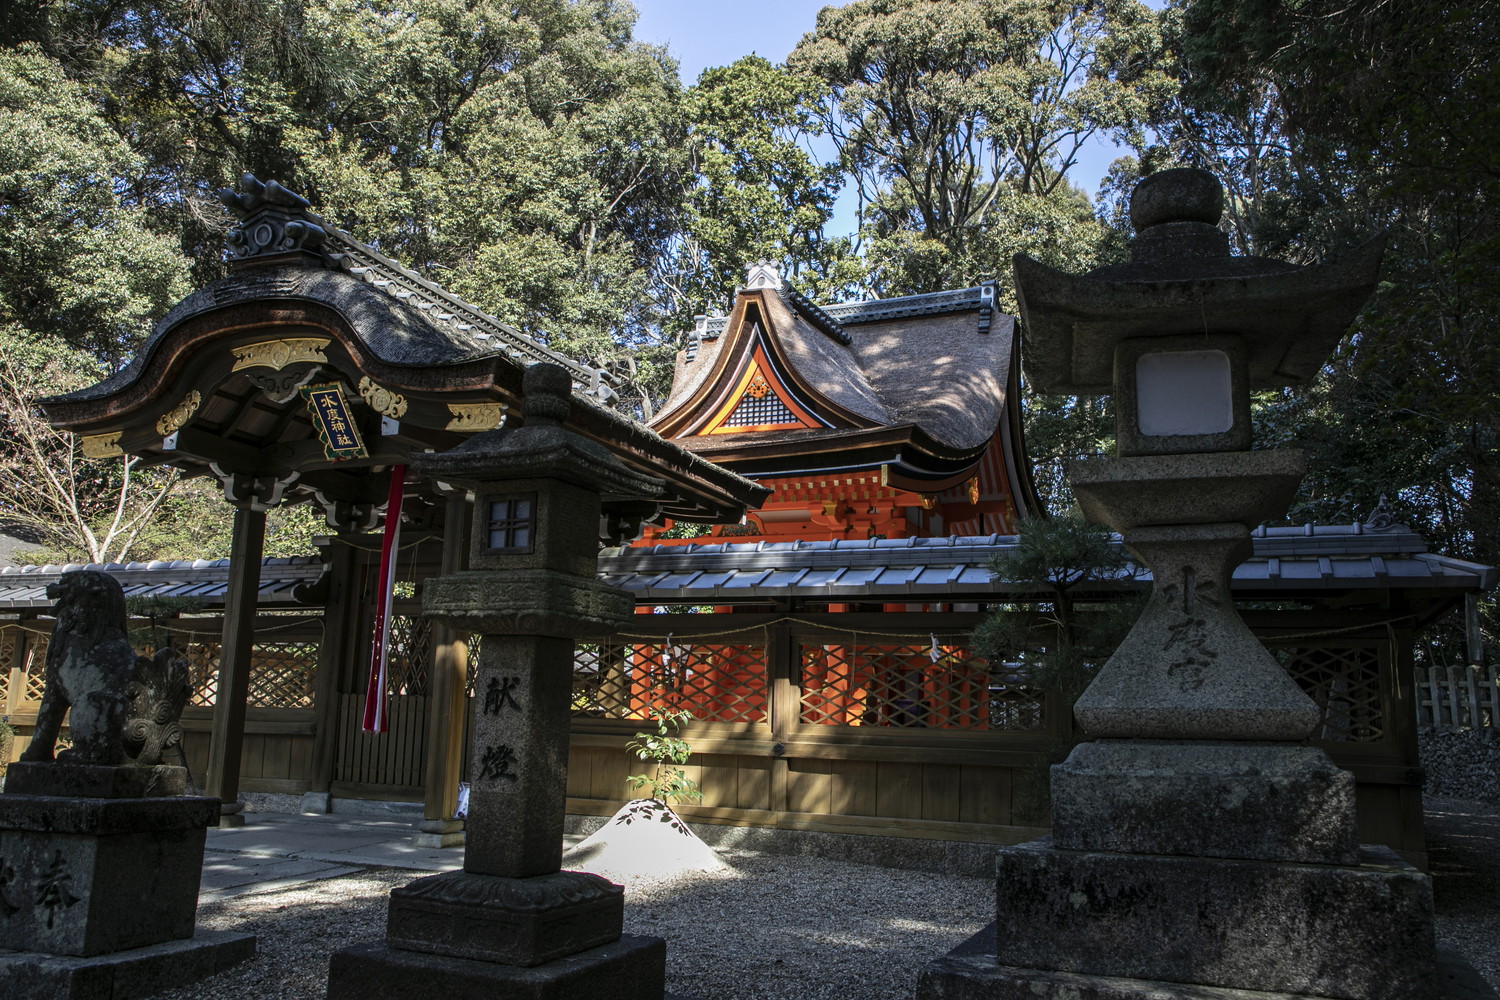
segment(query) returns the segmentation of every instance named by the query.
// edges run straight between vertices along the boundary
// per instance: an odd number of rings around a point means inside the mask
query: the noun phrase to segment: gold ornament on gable
[[[382,416],[399,419],[408,411],[408,400],[403,396],[376,384],[367,376],[363,376],[358,385],[358,392],[368,405]]]
[[[232,371],[255,367],[264,367],[280,370],[292,364],[301,362],[324,363],[328,361],[324,350],[331,341],[327,338],[293,338],[268,341],[231,348],[235,361]]]
[[[170,435],[184,426],[198,409],[202,400],[199,390],[192,390],[172,409],[159,418],[155,426],[158,433],[164,437]]]

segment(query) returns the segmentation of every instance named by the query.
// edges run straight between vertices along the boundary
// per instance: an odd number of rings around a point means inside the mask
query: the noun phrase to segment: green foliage
[[[825,7],[788,62],[793,69],[821,77],[829,87],[820,115],[840,150],[842,165],[858,185],[870,287],[882,295],[935,291],[993,276],[1002,283],[1002,300],[1010,300],[1010,256],[1019,251],[1059,264],[1086,264],[1103,234],[1085,200],[1065,182],[1080,150],[1096,133],[1137,137],[1173,88],[1156,63],[1160,44],[1154,14],[1137,0],[1107,0],[1101,3],[1057,3],[1050,0],[861,0],[843,7]]]
[[[1388,494],[1400,517],[1443,550],[1492,564],[1500,559],[1500,417],[1495,388],[1500,370],[1500,270],[1500,171],[1493,137],[1500,128],[1500,24],[1491,5],[1346,5],[1317,0],[1290,5],[1249,4],[1232,0],[1194,0],[1174,5],[1170,35],[1183,97],[1165,138],[1171,155],[1212,168],[1229,186],[1239,246],[1300,261],[1317,259],[1385,230],[1387,246],[1381,282],[1340,350],[1313,385],[1261,399],[1255,417],[1261,443],[1306,448],[1311,469],[1291,516],[1328,522],[1362,519]],[[1492,605],[1486,614],[1486,630],[1497,635]]]
[[[1112,542],[1108,531],[1072,515],[1022,520],[1015,547],[993,558],[989,566],[997,581],[1006,581],[1022,591],[1045,595],[1034,603],[1013,603],[996,610],[972,633],[975,650],[991,660],[1026,663],[1034,686],[1061,692],[1070,705],[1118,644],[1141,610],[1137,601],[1115,599],[1097,600],[1100,583],[1114,579],[1127,564],[1126,554]],[[1096,600],[1086,603],[1079,600],[1081,592],[1095,591]]]
[[[38,343],[63,343],[90,353],[84,371],[118,366],[130,355],[156,318],[187,291],[185,261],[171,239],[154,228],[148,211],[121,189],[124,179],[142,174],[146,164],[106,122],[85,89],[65,76],[61,67],[31,46],[0,50],[0,333]]]
[[[634,791],[649,787],[649,797],[669,805],[674,798],[685,801],[696,801],[702,799],[702,793],[696,782],[689,778],[679,765],[685,764],[691,755],[691,748],[688,742],[674,735],[693,716],[686,710],[671,712],[654,705],[650,710],[651,717],[656,723],[656,732],[637,732],[627,748],[643,761],[655,762],[656,766],[652,773],[627,776],[626,780]]]
[[[816,77],[794,72],[752,54],[727,67],[706,69],[686,95],[683,109],[690,127],[697,178],[687,200],[683,235],[672,258],[668,286],[681,315],[726,312],[735,288],[743,282],[747,266],[760,261],[778,261],[785,276],[808,289],[832,270],[834,261],[850,252],[848,241],[826,239],[822,230],[830,218],[840,183],[837,167],[818,164],[803,145],[806,138],[821,131],[813,110],[826,88]]]

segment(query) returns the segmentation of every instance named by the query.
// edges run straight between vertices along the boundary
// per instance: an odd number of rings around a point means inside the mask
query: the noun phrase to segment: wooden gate
[[[363,690],[339,694],[338,737],[332,788],[335,795],[395,799],[421,799],[423,794],[429,691],[432,663],[430,623],[414,610],[392,615],[386,685],[388,732],[380,734],[364,733],[361,728],[365,699]]]

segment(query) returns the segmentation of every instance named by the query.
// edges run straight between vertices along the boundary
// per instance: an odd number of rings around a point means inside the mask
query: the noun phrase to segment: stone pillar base
[[[413,835],[412,842],[414,846],[425,848],[444,848],[464,846],[466,841],[464,820],[455,819],[443,819],[441,820],[424,820],[419,824],[418,833]]]
[[[333,953],[330,963],[328,1000],[404,1000],[416,996],[439,996],[447,1000],[491,1000],[498,997],[520,1000],[662,1000],[665,989],[665,943],[662,939],[624,935],[617,941],[530,968],[396,949],[380,942],[359,945]]]
[[[332,812],[332,797],[330,792],[319,792],[311,791],[303,794],[299,803],[299,813],[319,815],[327,814]]]
[[[915,996],[919,1000],[1329,1000],[1319,996],[1229,989],[1197,985],[1001,966],[995,958],[996,924],[991,924],[938,960],[929,963],[920,974]],[[1483,980],[1463,956],[1450,948],[1439,945],[1433,1000],[1500,1000],[1500,996]]]
[[[256,939],[253,935],[224,931],[203,931],[189,938],[88,957],[65,956],[0,950],[0,996],[25,997],[29,1000],[130,1000],[193,983],[223,971],[254,956]]]
[[[1224,988],[1358,1000],[1429,1000],[1434,963],[1431,882],[1385,847],[1365,847],[1358,867],[1057,850],[1045,839],[997,851],[997,962],[1015,967],[1052,969],[1086,975],[1194,983]]]

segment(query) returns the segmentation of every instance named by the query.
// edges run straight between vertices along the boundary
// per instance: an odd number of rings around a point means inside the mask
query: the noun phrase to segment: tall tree
[[[145,209],[121,193],[146,167],[100,115],[82,88],[65,77],[61,67],[31,44],[17,49],[0,49],[0,331],[55,340],[86,350],[109,366],[123,364],[157,316],[186,291],[186,263],[170,238],[155,230]]]
[[[1229,0],[1189,0],[1176,5],[1174,38],[1184,95],[1177,149],[1217,170],[1248,208],[1237,221],[1247,244],[1297,259],[1313,259],[1381,228],[1388,234],[1383,279],[1345,344],[1314,387],[1270,399],[1257,416],[1268,441],[1308,447],[1314,460],[1294,516],[1345,521],[1368,512],[1384,493],[1410,523],[1447,551],[1492,563],[1500,559],[1500,336],[1500,272],[1500,156],[1492,139],[1500,125],[1500,65],[1492,56],[1500,42],[1500,6],[1490,1],[1454,7],[1420,0],[1406,4],[1246,3]],[[1229,122],[1268,122],[1263,142],[1203,142]]]
[[[620,0],[224,0],[114,4],[74,0],[38,31],[95,94],[115,128],[150,166],[130,182],[127,198],[152,212],[160,227],[179,232],[199,285],[223,273],[220,251],[226,220],[211,193],[248,170],[304,192],[326,217],[523,330],[598,365],[621,361],[635,342],[654,335],[653,268],[677,231],[690,160],[675,68],[661,50],[631,41],[634,10]]]
[[[877,292],[932,291],[992,275],[1008,285],[1010,255],[1020,250],[1059,264],[1090,262],[1100,235],[1086,201],[1066,181],[1082,146],[1098,133],[1132,135],[1148,122],[1171,83],[1155,63],[1159,45],[1153,12],[1135,0],[1065,3],[1048,0],[861,0],[841,8],[826,8],[788,61],[793,68],[818,75],[830,85],[822,116],[859,191],[864,234],[870,242],[872,284]]]
[[[822,81],[751,54],[726,67],[706,69],[686,95],[685,114],[689,125],[696,178],[688,200],[681,241],[669,262],[668,288],[681,312],[717,312],[726,308],[748,265],[765,260],[777,262],[792,282],[812,286],[831,276],[850,250],[846,240],[830,239],[824,232],[842,182],[837,166],[818,163],[808,148],[811,140],[823,131],[814,111],[826,88]]]

